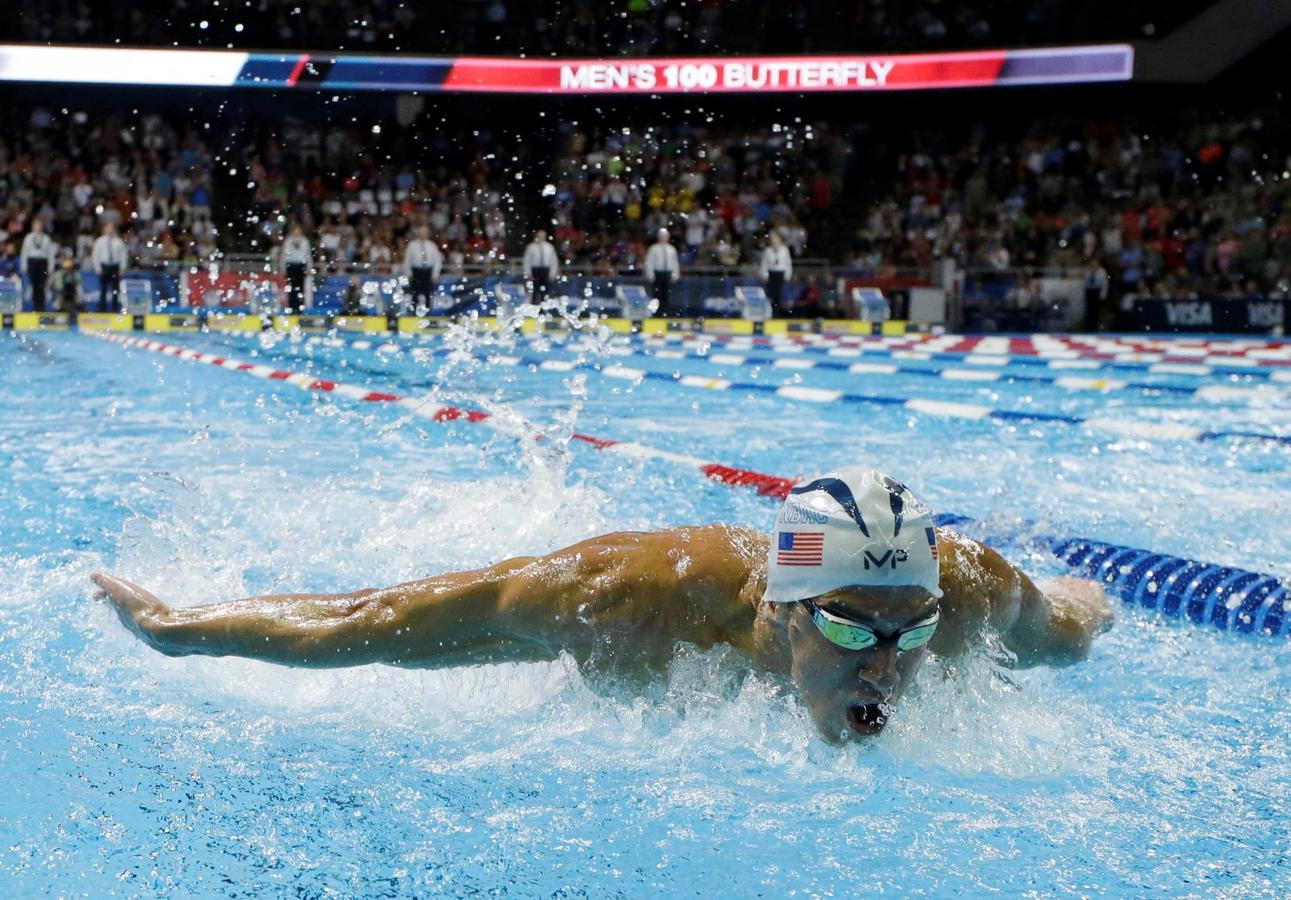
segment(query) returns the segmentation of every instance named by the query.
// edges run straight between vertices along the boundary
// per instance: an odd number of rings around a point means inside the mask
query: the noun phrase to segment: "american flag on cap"
[[[776,565],[795,566],[821,566],[823,561],[824,532],[778,532]]]

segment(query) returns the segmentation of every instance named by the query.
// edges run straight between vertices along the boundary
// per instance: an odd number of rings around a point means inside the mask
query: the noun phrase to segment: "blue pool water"
[[[604,377],[593,371],[552,372],[421,353],[452,344],[480,352],[516,349],[459,335],[384,351],[335,342],[213,335],[165,336],[167,342],[358,384],[492,410],[500,427],[431,423],[395,406],[357,403],[71,333],[0,337],[0,893],[8,895],[461,895],[490,892],[527,896],[1084,894],[1285,896],[1291,884],[1290,644],[1164,621],[1129,608],[1081,667],[1001,673],[986,659],[931,668],[878,742],[839,750],[820,744],[798,702],[721,652],[684,654],[666,681],[646,696],[596,694],[567,661],[426,673],[379,667],[304,672],[235,659],[163,658],[132,639],[88,589],[90,571],[115,571],[182,605],[270,591],[356,589],[548,550],[606,530],[718,521],[771,525],[775,504],[660,461],[638,462],[561,440],[574,430],[789,476],[860,461],[897,473],[936,507],[973,516],[1002,537],[998,549],[1039,577],[1064,571],[1018,535],[1018,522],[1288,576],[1291,449],[1262,442],[1123,439],[1070,426],[943,419],[885,406],[834,406]],[[1291,403],[1274,387],[1247,402],[1217,403],[1139,391],[1100,395],[1035,384],[961,383],[898,374],[864,381],[871,393],[1291,435]],[[857,390],[856,374],[719,367],[700,359],[605,358],[656,371]],[[537,343],[525,354],[599,360],[599,353]]]

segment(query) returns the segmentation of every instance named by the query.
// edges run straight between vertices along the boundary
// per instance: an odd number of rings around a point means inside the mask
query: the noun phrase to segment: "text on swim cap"
[[[779,520],[784,523],[797,523],[826,524],[827,516],[823,513],[792,503],[786,503]]]
[[[899,563],[909,561],[908,553],[904,550],[898,549],[896,550],[889,550],[877,557],[868,550],[864,551],[863,565],[865,569],[889,567],[895,569]]]

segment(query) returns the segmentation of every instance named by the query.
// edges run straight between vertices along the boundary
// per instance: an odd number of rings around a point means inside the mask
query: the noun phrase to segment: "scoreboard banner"
[[[1125,81],[1133,77],[1134,47],[1125,44],[1011,50],[822,56],[563,59],[398,56],[15,45],[0,45],[0,81],[366,91],[491,93],[575,95],[862,92]]]

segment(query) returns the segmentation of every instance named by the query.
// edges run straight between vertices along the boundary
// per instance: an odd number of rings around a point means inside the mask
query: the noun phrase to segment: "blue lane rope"
[[[1039,535],[1022,539],[1048,551],[1078,574],[1101,583],[1107,592],[1131,606],[1195,624],[1243,634],[1255,634],[1285,638],[1291,637],[1291,591],[1287,580],[1271,575],[1088,538]],[[985,524],[958,514],[948,513],[935,516],[936,524],[986,530]],[[1017,534],[1000,542],[1018,540]]]

